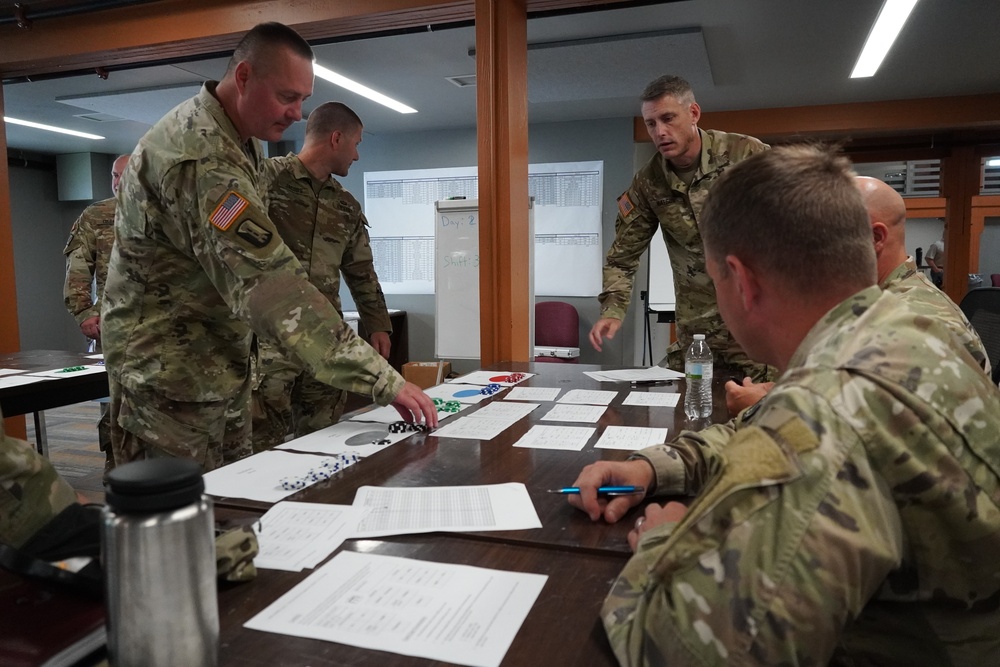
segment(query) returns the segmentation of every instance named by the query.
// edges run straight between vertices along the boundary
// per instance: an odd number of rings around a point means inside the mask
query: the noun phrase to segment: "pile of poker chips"
[[[461,403],[456,400],[450,400],[446,401],[440,398],[433,398],[432,400],[438,412],[458,413],[461,409]]]
[[[500,384],[492,383],[485,386],[481,389],[479,393],[489,396],[495,394],[503,389]]]
[[[426,432],[430,429],[425,424],[402,421],[390,423],[387,430],[391,433],[402,433],[411,431],[414,432]]]
[[[301,490],[317,482],[330,479],[336,473],[361,460],[357,454],[338,454],[324,458],[321,464],[315,468],[310,469],[303,477],[289,477],[283,478],[280,483],[280,487],[285,490]]]

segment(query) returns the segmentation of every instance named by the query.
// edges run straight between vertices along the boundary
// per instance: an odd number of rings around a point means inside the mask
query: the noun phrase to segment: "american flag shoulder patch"
[[[223,231],[227,231],[234,221],[243,211],[249,207],[249,202],[239,194],[231,190],[225,195],[220,203],[216,207],[209,217],[211,224]]]
[[[618,207],[620,212],[623,217],[627,216],[634,210],[634,206],[630,200],[628,192],[625,192],[618,200]]]

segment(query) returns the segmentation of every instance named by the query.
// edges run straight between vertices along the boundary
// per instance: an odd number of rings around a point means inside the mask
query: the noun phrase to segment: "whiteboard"
[[[364,172],[365,214],[370,226],[369,232],[375,267],[381,287],[386,294],[436,294],[434,282],[435,202],[461,197],[471,201],[478,198],[477,167],[469,167]],[[536,294],[551,296],[596,296],[601,290],[601,269],[604,258],[602,247],[603,161],[529,164],[528,193],[534,200],[534,288]],[[565,271],[566,266],[576,267],[574,271]]]
[[[479,230],[478,199],[452,201],[440,201],[435,203],[434,263],[435,267],[435,356],[439,359],[480,359],[480,329]],[[529,206],[529,229],[533,229],[533,213]],[[534,304],[533,289],[528,302]],[[530,324],[533,330],[533,307]]]
[[[669,256],[661,229],[658,229],[649,244],[647,254],[649,270],[648,295],[649,309],[655,311],[671,311],[675,310],[676,301],[672,271]]]

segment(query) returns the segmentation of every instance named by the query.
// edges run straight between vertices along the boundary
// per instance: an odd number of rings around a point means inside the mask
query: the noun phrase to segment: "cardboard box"
[[[444,381],[451,373],[451,365],[449,361],[431,361],[427,362],[408,362],[403,365],[403,375],[404,379],[415,384],[424,389],[434,386]]]

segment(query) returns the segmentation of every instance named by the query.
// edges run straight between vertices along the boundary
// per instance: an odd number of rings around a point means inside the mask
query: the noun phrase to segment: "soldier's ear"
[[[693,125],[695,125],[699,122],[701,113],[700,107],[696,102],[692,102],[690,106],[690,113]]]
[[[237,64],[234,74],[234,80],[236,84],[238,92],[242,95],[245,91],[248,80],[250,76],[250,65],[248,61],[244,60]]]
[[[883,250],[888,236],[888,228],[883,222],[872,222],[872,230],[874,246],[877,256],[879,256]]]

